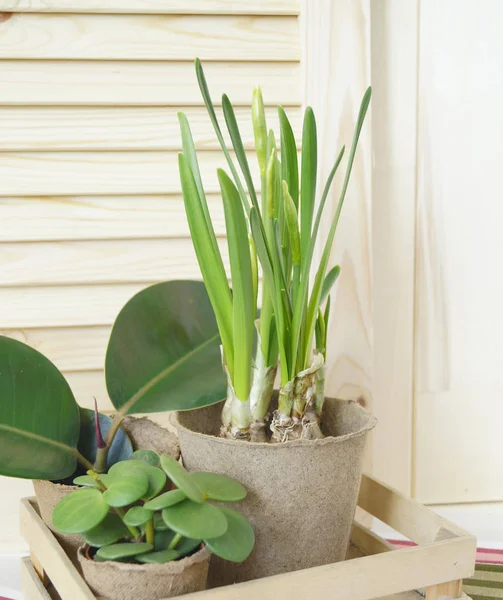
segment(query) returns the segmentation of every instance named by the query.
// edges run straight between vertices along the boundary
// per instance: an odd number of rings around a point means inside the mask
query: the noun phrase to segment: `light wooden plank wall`
[[[275,106],[283,103],[292,119],[296,135],[300,136],[302,85],[299,3],[295,0],[211,0],[0,0],[0,279],[0,332],[27,342],[47,355],[64,373],[81,404],[89,407],[94,395],[103,409],[110,408],[103,377],[104,355],[112,322],[127,299],[147,285],[167,279],[200,277],[189,234],[179,187],[177,152],[181,149],[176,112],[183,109],[189,116],[200,155],[201,168],[225,261],[227,256],[223,215],[215,169],[225,165],[200,96],[192,62],[197,55],[204,61],[211,92],[218,105],[224,90],[236,106],[246,149],[254,147],[249,107],[254,84],[262,85],[270,126],[279,129]],[[20,547],[15,516],[18,496],[28,487],[17,481],[7,494],[0,493],[1,512],[10,516],[0,529],[0,551],[11,552]],[[256,160],[251,156],[251,166],[257,173]]]

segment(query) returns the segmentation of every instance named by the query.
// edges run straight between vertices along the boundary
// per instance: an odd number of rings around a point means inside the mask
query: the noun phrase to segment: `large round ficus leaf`
[[[226,398],[226,383],[221,363],[220,342],[216,321],[204,284],[196,281],[171,281],[150,286],[137,294],[123,307],[114,324],[107,350],[105,368],[107,389],[115,407],[125,413],[144,413],[192,409],[215,403]]]
[[[94,411],[89,409],[80,408],[80,436],[78,444],[78,449],[90,462],[94,464],[97,452],[97,443]],[[108,453],[107,466],[110,467],[117,462],[128,459],[133,453],[132,443],[126,433],[120,427],[115,436]],[[109,416],[99,413],[99,421],[102,434],[105,439],[112,422],[112,420]]]
[[[80,424],[79,409],[69,385],[54,364],[37,351],[18,341],[0,335],[0,474],[15,477],[34,479],[61,479],[69,476],[76,470],[76,458]]]
[[[206,544],[211,551],[223,559],[235,562],[243,562],[250,554],[253,548],[255,539],[253,528],[247,520],[237,512],[226,507],[215,507],[225,515],[228,524],[227,531],[221,536],[204,540]]]

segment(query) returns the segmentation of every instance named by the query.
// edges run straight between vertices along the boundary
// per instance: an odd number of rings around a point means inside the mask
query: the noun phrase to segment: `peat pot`
[[[81,546],[78,551],[79,567],[87,583],[95,595],[104,600],[159,600],[205,589],[208,572],[210,553],[208,549],[204,546],[193,554],[176,561],[160,564],[135,564],[111,561],[98,562],[88,557],[87,546]]]
[[[255,443],[219,438],[221,404],[173,415],[172,422],[177,428],[184,465],[190,471],[211,471],[229,476],[241,482],[248,490],[248,497],[236,507],[253,525],[256,536],[255,548],[249,558],[242,564],[225,563],[213,555],[209,579],[210,586],[225,585],[345,560],[358,498],[366,438],[376,424],[376,419],[355,402],[326,398],[322,418],[322,428],[325,438],[320,440],[296,440],[281,444]]]

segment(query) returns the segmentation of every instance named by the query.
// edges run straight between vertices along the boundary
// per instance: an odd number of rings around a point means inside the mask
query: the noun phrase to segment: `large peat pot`
[[[326,398],[322,418],[322,428],[325,438],[320,440],[295,440],[283,444],[255,443],[219,438],[221,404],[193,411],[180,412],[173,416],[173,424],[177,427],[183,461],[188,471],[211,471],[232,477],[244,484],[249,492],[247,498],[235,507],[251,522],[256,534],[255,549],[243,564],[226,563],[213,556],[209,582],[211,586],[225,585],[344,560],[349,542],[352,523],[356,508],[361,477],[365,443],[369,433],[376,426],[376,419],[355,402]]]

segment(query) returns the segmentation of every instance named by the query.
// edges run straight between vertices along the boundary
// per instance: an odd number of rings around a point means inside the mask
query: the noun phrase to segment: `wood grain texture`
[[[194,252],[192,240],[188,239],[156,240],[111,240],[89,241],[23,243],[1,244],[0,281],[2,287],[60,285],[66,285],[156,282],[177,279],[201,279],[199,266]],[[220,250],[225,264],[228,264],[227,244],[221,239]]]
[[[25,14],[19,13],[0,23],[0,58],[14,59],[115,60],[193,60],[197,56],[202,60],[245,61],[294,61],[299,59],[300,47],[299,42],[298,21],[296,17],[255,16],[152,15],[113,15]]]
[[[96,398],[100,411],[115,411],[107,392],[105,378],[103,369],[92,371],[64,372],[63,374],[70,386],[79,405],[85,408],[94,408],[94,398]]]
[[[176,108],[151,107],[118,108],[112,107],[98,107],[94,108],[78,107],[61,108],[48,106],[43,108],[33,107],[0,107],[0,150],[72,151],[77,150],[93,151],[136,150],[179,150],[181,146],[180,132]],[[197,150],[220,149],[205,107],[179,107],[188,117]],[[250,107],[239,107],[235,110],[245,148],[255,148]],[[296,107],[290,107],[287,112],[297,139],[300,140],[301,111]],[[279,123],[276,109],[271,107],[266,110],[268,126],[279,133]],[[224,124],[222,110],[216,109],[220,122]]]
[[[11,337],[31,346],[41,352],[57,366],[59,370],[77,372],[103,369],[106,350],[111,330],[110,326],[104,327],[84,327],[25,329],[15,330],[5,329],[0,331],[0,335]]]
[[[181,238],[190,236],[182,197],[177,195],[155,195],[153,196],[64,196],[5,198],[0,197],[0,216],[2,223],[0,230],[0,242],[14,242],[127,239]],[[225,228],[222,201],[219,195],[207,195],[207,201],[212,215],[214,228],[217,235],[225,235]]]
[[[4,196],[96,195],[117,194],[176,194],[180,192],[180,183],[178,167],[178,152],[86,152],[0,153],[0,177],[1,185],[0,194]],[[201,173],[205,186],[205,191],[211,193],[220,191],[217,175],[217,168],[226,168],[227,164],[222,154],[216,151],[206,151],[198,154]],[[249,163],[256,182],[260,181],[255,157],[250,154]]]
[[[503,479],[500,475],[503,440],[501,433],[503,386],[503,339],[501,258],[503,254],[501,228],[503,205],[500,201],[501,159],[503,152],[503,80],[501,72],[503,4],[495,0],[488,1],[481,12],[479,3],[469,0],[460,13],[454,0],[440,2],[421,1],[417,218],[415,387],[416,449],[415,493],[421,500],[441,504],[447,503],[499,501],[503,499]]]
[[[0,288],[0,329],[22,329],[27,328],[88,326],[111,325],[123,305],[135,294],[146,286],[145,284],[118,284],[112,285],[50,286],[15,288]]]
[[[202,14],[242,14],[295,15],[299,14],[299,0],[258,0],[254,2],[247,0],[168,0],[105,0],[0,0],[0,10],[16,12],[98,13],[185,14],[197,13]]]
[[[374,207],[372,214],[374,347],[374,412],[380,422],[374,433],[374,475],[403,492],[410,494],[412,478],[414,305],[416,159],[417,51],[419,22],[417,1],[399,2],[385,0],[371,4],[373,98],[372,103],[372,147],[374,159],[372,178],[372,191]]]
[[[126,106],[182,106],[191,105],[202,106],[202,102],[192,62],[129,61],[22,61],[4,60],[0,70],[0,105],[75,105],[92,106],[103,105]],[[297,105],[301,104],[300,85],[300,68],[298,62],[227,62],[206,62],[204,66],[211,93],[216,104],[220,103],[221,96],[225,91],[235,105],[250,105],[253,87],[259,81],[263,91],[265,102],[269,105]]]
[[[326,388],[328,394],[344,398],[359,398],[368,409],[373,409],[372,376],[373,362],[372,295],[371,170],[371,125],[369,113],[363,129],[344,206],[338,228],[330,265],[341,264],[341,274],[334,290],[328,336]],[[370,82],[370,0],[324,0],[319,2],[305,2],[303,10],[304,34],[304,91],[306,103],[313,107],[317,120],[319,156],[318,182],[323,186],[341,147],[345,143],[348,153],[362,96]],[[343,179],[340,172],[329,195],[319,238],[324,244],[335,212]]]

